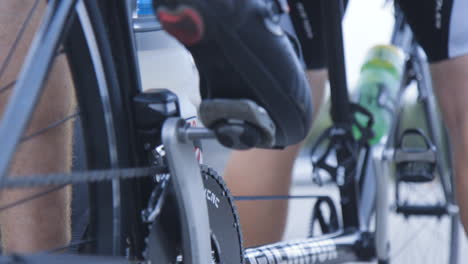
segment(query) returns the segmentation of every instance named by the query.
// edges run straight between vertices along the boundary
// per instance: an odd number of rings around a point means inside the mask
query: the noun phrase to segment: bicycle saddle
[[[213,129],[221,143],[231,148],[244,149],[253,147],[270,148],[281,148],[300,142],[307,134],[312,120],[312,107],[310,91],[303,67],[290,41],[280,26],[280,16],[287,11],[287,4],[278,0],[273,1],[255,0],[238,1],[234,0],[159,0],[153,2],[158,17],[165,30],[185,45],[192,55],[199,70],[201,79],[200,87],[203,100],[199,110],[200,117],[205,126]]]

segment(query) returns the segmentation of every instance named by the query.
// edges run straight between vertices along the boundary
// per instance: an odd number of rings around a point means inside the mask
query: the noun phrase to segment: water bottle
[[[361,73],[357,85],[358,103],[372,113],[374,119],[374,123],[372,129],[374,135],[369,142],[372,145],[380,142],[384,136],[389,133],[393,115],[397,104],[397,96],[401,80],[404,62],[403,52],[395,46],[387,45],[378,45],[370,49],[363,65],[361,68]],[[357,115],[356,119],[358,123],[365,126],[369,118],[362,115]],[[356,139],[360,139],[361,134],[357,127],[353,127],[353,134]]]

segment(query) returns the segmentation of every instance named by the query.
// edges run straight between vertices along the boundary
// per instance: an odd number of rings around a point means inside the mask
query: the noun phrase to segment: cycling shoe
[[[231,148],[244,149],[252,147],[271,148],[280,148],[300,142],[307,134],[311,124],[312,108],[310,91],[303,68],[290,42],[279,25],[279,16],[288,6],[279,0],[154,0],[154,6],[158,17],[165,30],[185,45],[192,54],[201,76],[200,88],[203,100],[199,111],[200,117],[205,126],[213,129],[221,143]]]

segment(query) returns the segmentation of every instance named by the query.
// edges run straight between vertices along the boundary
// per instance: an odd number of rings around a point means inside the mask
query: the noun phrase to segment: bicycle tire
[[[145,164],[146,156],[137,146],[133,124],[132,101],[133,96],[139,91],[134,87],[139,87],[136,71],[136,64],[131,41],[131,33],[124,1],[103,1],[99,2],[90,0],[87,4],[90,14],[90,21],[92,25],[100,53],[109,88],[108,97],[112,115],[113,128],[103,127],[103,118],[105,114],[102,107],[103,99],[101,98],[101,104],[94,102],[95,98],[99,98],[97,89],[87,90],[79,95],[80,107],[89,110],[82,113],[85,121],[84,134],[88,153],[93,153],[87,158],[89,169],[100,169],[103,164],[115,168],[127,168]],[[146,245],[144,241],[147,231],[141,219],[141,212],[143,208],[145,195],[149,190],[142,187],[141,180],[121,180],[116,188],[115,183],[105,182],[90,184],[90,228],[89,233],[92,237],[86,239],[98,241],[91,253],[110,255],[126,255],[131,258],[141,259]],[[105,157],[100,137],[96,137],[96,132],[103,133],[106,129],[115,133],[115,147],[118,158],[113,166],[109,164],[110,152]],[[121,201],[121,212],[109,219],[109,213],[101,209],[114,203],[116,199]],[[109,235],[109,223],[117,221],[122,222],[113,228],[113,237]],[[71,48],[78,51],[77,58],[81,58],[79,52],[80,48],[73,40],[69,42]],[[101,116],[97,115],[99,106],[101,111]],[[126,197],[123,200],[116,196]]]

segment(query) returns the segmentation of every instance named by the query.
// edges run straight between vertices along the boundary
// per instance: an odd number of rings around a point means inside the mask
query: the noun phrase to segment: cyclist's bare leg
[[[468,156],[468,105],[467,101],[468,95],[468,55],[463,56],[436,63],[431,66],[431,70],[433,78],[435,91],[436,92],[446,125],[449,131],[449,136],[454,156],[454,164],[456,176],[456,182],[457,196],[461,214],[462,221],[466,231],[468,231],[468,164],[466,160]]]
[[[67,244],[70,239],[70,211],[69,206],[71,189],[67,187],[21,205],[1,212],[0,217],[0,223],[3,251],[8,253],[15,252],[34,252],[58,247]],[[71,124],[67,123],[21,144],[12,164],[10,175],[24,175],[34,173],[64,172],[69,169],[71,162]],[[36,131],[68,115],[73,107],[73,94],[65,58],[61,57],[56,63],[53,72],[48,81],[48,85],[28,127],[26,134]],[[0,64],[4,60],[20,27],[24,21],[27,12],[31,7],[33,1],[1,0],[0,5]],[[6,73],[0,80],[0,88],[15,79],[39,21],[40,15],[36,14],[33,19],[33,26],[29,28]],[[39,192],[43,191],[48,188],[37,188],[12,191],[3,191],[0,195],[0,207]],[[10,92],[0,94],[0,117],[3,112],[8,100]],[[45,6],[41,6],[41,12]]]
[[[284,150],[270,150],[256,149],[245,151],[234,151],[228,163],[225,173],[225,178],[229,187],[234,195],[287,195],[290,189],[292,168],[301,144],[288,147]],[[242,229],[244,234],[244,246],[252,246],[274,242],[280,240],[283,234],[286,222],[288,203],[287,199],[280,201],[274,201],[238,202],[237,204],[240,216]],[[326,70],[315,70],[307,72],[312,90],[315,116],[322,103],[325,83],[327,79],[327,74]]]

